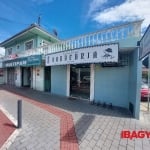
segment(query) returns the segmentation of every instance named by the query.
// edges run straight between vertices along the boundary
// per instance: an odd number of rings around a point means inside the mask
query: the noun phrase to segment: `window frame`
[[[29,40],[25,42],[24,43],[24,50],[29,50],[34,48],[34,40],[32,39],[30,40]],[[26,49],[26,43],[31,42],[32,40],[33,44],[32,48],[28,49]]]
[[[14,48],[10,47],[6,49],[7,51],[7,55],[12,55],[13,53],[13,49]],[[11,50],[11,53],[9,53],[9,50]]]
[[[16,46],[16,50],[19,50],[20,48],[20,44],[17,44]],[[19,48],[18,49],[18,47],[19,47]]]

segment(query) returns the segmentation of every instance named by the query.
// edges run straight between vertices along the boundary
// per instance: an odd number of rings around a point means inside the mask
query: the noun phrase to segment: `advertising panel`
[[[103,45],[97,46],[89,47],[78,49],[66,51],[55,53],[50,54],[46,55],[46,66],[62,65],[69,64],[74,64],[91,63],[95,63],[112,62],[118,62],[118,43],[114,43],[114,44]]]

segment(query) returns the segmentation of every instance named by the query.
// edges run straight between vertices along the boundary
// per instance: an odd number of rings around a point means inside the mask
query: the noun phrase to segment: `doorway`
[[[29,67],[22,67],[22,86],[25,87],[31,87],[31,68]]]
[[[80,64],[76,65],[71,65],[70,68],[70,96],[75,97],[77,97],[85,99],[89,99],[90,97],[90,64]]]
[[[44,77],[45,81],[44,80],[45,83],[45,90],[46,92],[50,92],[51,90],[51,67],[50,66],[46,66],[45,69],[45,79]]]
[[[8,68],[7,71],[7,84],[11,85],[15,85],[15,68],[14,67],[12,68]]]

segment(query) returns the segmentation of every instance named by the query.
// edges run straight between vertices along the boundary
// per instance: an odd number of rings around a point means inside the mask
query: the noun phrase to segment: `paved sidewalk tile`
[[[55,135],[58,140],[56,144],[52,144],[51,150],[55,149],[74,150],[80,149],[81,150],[114,150],[139,150],[148,150],[150,146],[150,139],[145,138],[143,139],[121,139],[120,135],[122,130],[131,130],[129,131],[138,130],[136,131],[143,130],[150,131],[150,123],[148,120],[145,124],[143,121],[132,118],[130,114],[127,110],[119,108],[115,108],[111,109],[100,106],[90,105],[87,101],[75,100],[69,100],[64,97],[49,94],[42,92],[35,91],[31,89],[20,88],[16,88],[10,89],[10,87],[5,86],[1,88],[3,89],[3,94],[7,90],[12,92],[17,94],[15,99],[21,99],[25,100],[24,105],[25,109],[29,114],[23,125],[29,126],[32,125],[33,126],[33,131],[39,132],[41,130],[33,123],[41,125],[40,122],[46,122],[45,128],[49,128],[46,124],[51,124],[45,120],[47,119],[41,120],[45,117],[42,114],[46,112],[48,116],[45,118],[50,118],[51,122],[55,123],[56,129],[57,130],[61,131],[56,135],[52,131],[54,127],[53,124],[49,132],[53,133],[53,138]],[[32,141],[34,144],[29,144],[28,147],[25,147],[27,143],[26,144],[23,137],[22,139],[22,149],[34,149],[34,145],[36,145],[37,150],[40,148],[40,141],[38,141],[42,135],[37,135],[35,142],[37,139],[38,144]],[[9,109],[10,113],[13,114],[13,107],[16,105],[13,103]],[[36,113],[32,113],[35,109],[39,111],[36,117]],[[8,92],[6,97],[11,97],[10,92]],[[39,116],[38,119],[43,121],[38,122],[36,118]],[[43,145],[43,149],[47,149],[50,147],[44,147]],[[54,137],[53,142],[55,143],[56,139]],[[32,137],[34,135],[30,134],[28,136]],[[3,100],[3,106],[6,107]],[[42,141],[46,142],[45,141],[44,136]],[[60,145],[60,147],[55,147],[56,145]],[[21,131],[24,132],[24,136],[26,131]],[[16,147],[18,146],[16,143]]]
[[[15,130],[15,126],[14,125],[4,114],[0,109],[0,149],[3,145],[14,131]]]
[[[59,150],[60,146],[60,142],[59,144],[60,138],[60,119],[52,114],[51,114],[48,112],[25,101],[23,101],[23,119],[22,128],[19,134],[9,148],[11,150],[20,149],[18,150],[24,149],[31,150],[29,149],[39,150],[43,149],[47,150],[52,149]],[[18,102],[15,100],[18,99],[18,96],[14,96],[14,94],[6,92],[3,91],[3,95],[0,90],[0,97],[1,103],[5,109],[10,110],[12,111],[10,112],[16,116],[16,109],[14,106],[12,109],[13,104]],[[9,97],[11,97],[11,99],[7,100],[6,95]]]
[[[49,105],[49,106],[46,105],[24,97],[4,91],[0,91],[4,93],[2,95],[0,98],[3,99],[8,95],[8,97],[11,97],[11,101],[8,102],[13,104],[8,104],[7,102],[7,109],[11,111],[11,114],[16,114],[14,111],[16,107],[16,104],[14,108],[10,107],[8,107],[14,105],[15,101],[15,99],[24,99],[23,103],[24,109],[23,107],[23,112],[26,112],[25,116],[22,118],[26,118],[25,119],[24,123],[28,122],[26,123],[30,124],[25,126],[27,126],[26,129],[23,129],[23,138],[20,143],[24,143],[20,145],[18,144],[19,142],[16,143],[17,139],[16,138],[15,143],[12,144],[13,149],[15,147],[26,148],[28,149],[33,148],[40,149],[45,146],[40,147],[40,146],[36,144],[37,147],[33,146],[32,141],[28,144],[31,145],[27,147],[24,146],[27,145],[27,143],[26,141],[30,142],[29,141],[26,137],[30,137],[30,134],[33,140],[33,137],[38,137],[35,135],[33,135],[33,132],[38,133],[43,133],[44,135],[43,136],[40,134],[37,139],[41,139],[42,139],[41,143],[45,144],[47,144],[46,148],[44,149],[49,149],[51,145],[51,149],[72,150],[70,149],[78,150],[78,146],[77,139],[75,134],[75,130],[72,117],[71,115],[65,112],[54,107]],[[43,126],[43,124],[49,124],[51,123],[47,123],[46,120],[42,120],[42,122],[39,117],[40,117],[43,112],[44,109],[49,115],[50,113],[52,114],[56,117],[57,116],[60,120],[60,124],[58,125],[60,129],[56,128],[56,123],[49,121],[52,123],[53,127],[50,131],[54,131],[56,134],[59,130],[60,133],[57,136],[51,133],[50,133],[49,137],[51,137],[51,139],[49,139],[49,148],[48,147],[48,142],[46,143],[46,139],[48,140],[47,135],[42,132],[44,131],[42,130],[38,130],[43,128],[40,125],[41,121]],[[34,104],[35,106],[33,107],[38,106],[39,108],[43,108],[41,110],[41,112],[39,111],[37,112],[41,114],[36,115],[37,110],[36,109],[34,114],[33,110],[36,108],[31,108],[31,110],[29,106],[26,106],[28,101],[29,102],[28,105],[30,104],[30,105]],[[3,103],[4,108],[6,104],[6,97],[4,102]],[[39,140],[36,142],[38,140],[34,139],[35,142],[34,143],[39,143]],[[56,136],[57,137],[58,137],[56,141],[54,140]],[[38,120],[40,121],[36,121],[36,118],[40,119]],[[32,125],[34,129],[33,130],[31,129]],[[56,147],[56,143],[58,144],[57,148],[55,148]],[[12,96],[14,99],[14,101],[12,101]],[[48,129],[47,125],[45,128],[46,129]],[[36,127],[37,124],[40,127]],[[40,118],[44,119],[43,116]],[[48,119],[49,119],[49,117],[45,117]],[[18,139],[20,140],[20,136]],[[48,133],[47,130],[46,133]],[[54,146],[52,147],[53,144],[55,147]],[[32,123],[31,121],[32,119]]]

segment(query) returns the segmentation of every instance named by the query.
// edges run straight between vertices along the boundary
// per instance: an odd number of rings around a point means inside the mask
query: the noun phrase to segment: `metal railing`
[[[144,20],[139,20],[141,21],[137,21],[114,27],[108,29],[100,30],[96,32],[90,33],[73,38],[48,45],[37,48],[19,52],[17,53],[18,57],[24,57],[32,55],[41,54],[45,55],[44,56],[49,53],[51,53],[68,50],[80,48],[84,47],[93,46],[109,43],[114,42],[116,42],[120,40],[125,39],[132,37],[139,37],[141,34],[141,25],[143,21]],[[8,58],[4,57],[6,58],[4,59],[10,59]]]

